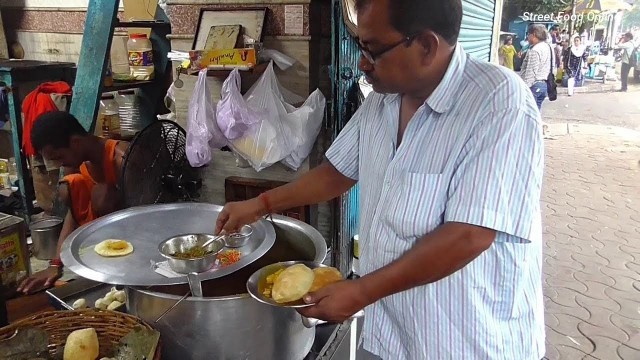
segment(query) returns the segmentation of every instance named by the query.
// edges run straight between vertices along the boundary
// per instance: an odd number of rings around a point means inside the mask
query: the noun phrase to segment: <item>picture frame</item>
[[[229,25],[242,25],[241,35],[245,35],[259,42],[262,42],[267,11],[267,7],[259,7],[243,8],[233,7],[231,8],[205,8],[201,9],[192,46],[192,50],[203,50],[205,46],[212,26]]]

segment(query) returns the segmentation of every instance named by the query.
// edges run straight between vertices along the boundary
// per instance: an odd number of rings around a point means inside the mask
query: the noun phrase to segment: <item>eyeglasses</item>
[[[396,43],[389,45],[378,51],[372,52],[364,47],[361,42],[359,38],[356,38],[356,41],[361,53],[370,64],[375,64],[376,60],[385,54],[391,51],[400,45],[405,44],[405,46],[409,46],[416,37],[418,35],[413,35],[407,37]]]

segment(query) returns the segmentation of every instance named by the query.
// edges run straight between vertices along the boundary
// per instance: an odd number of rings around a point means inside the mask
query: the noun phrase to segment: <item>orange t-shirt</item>
[[[80,167],[80,173],[65,175],[62,181],[68,184],[72,214],[76,222],[81,226],[94,220],[97,218],[92,211],[91,201],[92,191],[97,182],[91,176],[85,162]],[[116,164],[115,160],[116,148],[119,142],[114,140],[106,140],[103,162],[103,173],[105,177],[104,182],[105,184],[116,186],[118,181],[116,171]]]

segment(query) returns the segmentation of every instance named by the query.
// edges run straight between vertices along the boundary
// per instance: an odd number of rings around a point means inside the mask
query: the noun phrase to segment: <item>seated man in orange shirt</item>
[[[31,140],[35,150],[48,160],[60,162],[65,169],[65,176],[59,185],[59,197],[69,207],[58,242],[57,258],[50,262],[50,267],[35,274],[21,282],[18,291],[25,293],[32,293],[52,286],[62,275],[62,264],[59,258],[62,245],[67,236],[80,226],[119,209],[121,205],[120,197],[117,187],[121,174],[123,159],[129,143],[100,138],[88,133],[74,116],[68,113],[56,111],[43,114],[34,123],[31,135]],[[67,169],[79,169],[72,173],[68,173]]]

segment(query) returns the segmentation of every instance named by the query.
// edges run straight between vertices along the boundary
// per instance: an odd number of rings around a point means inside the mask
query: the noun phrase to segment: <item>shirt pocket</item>
[[[385,211],[384,220],[401,239],[414,240],[425,235],[433,230],[442,223],[446,200],[446,190],[443,174],[406,172],[403,175],[396,191],[392,190]]]

